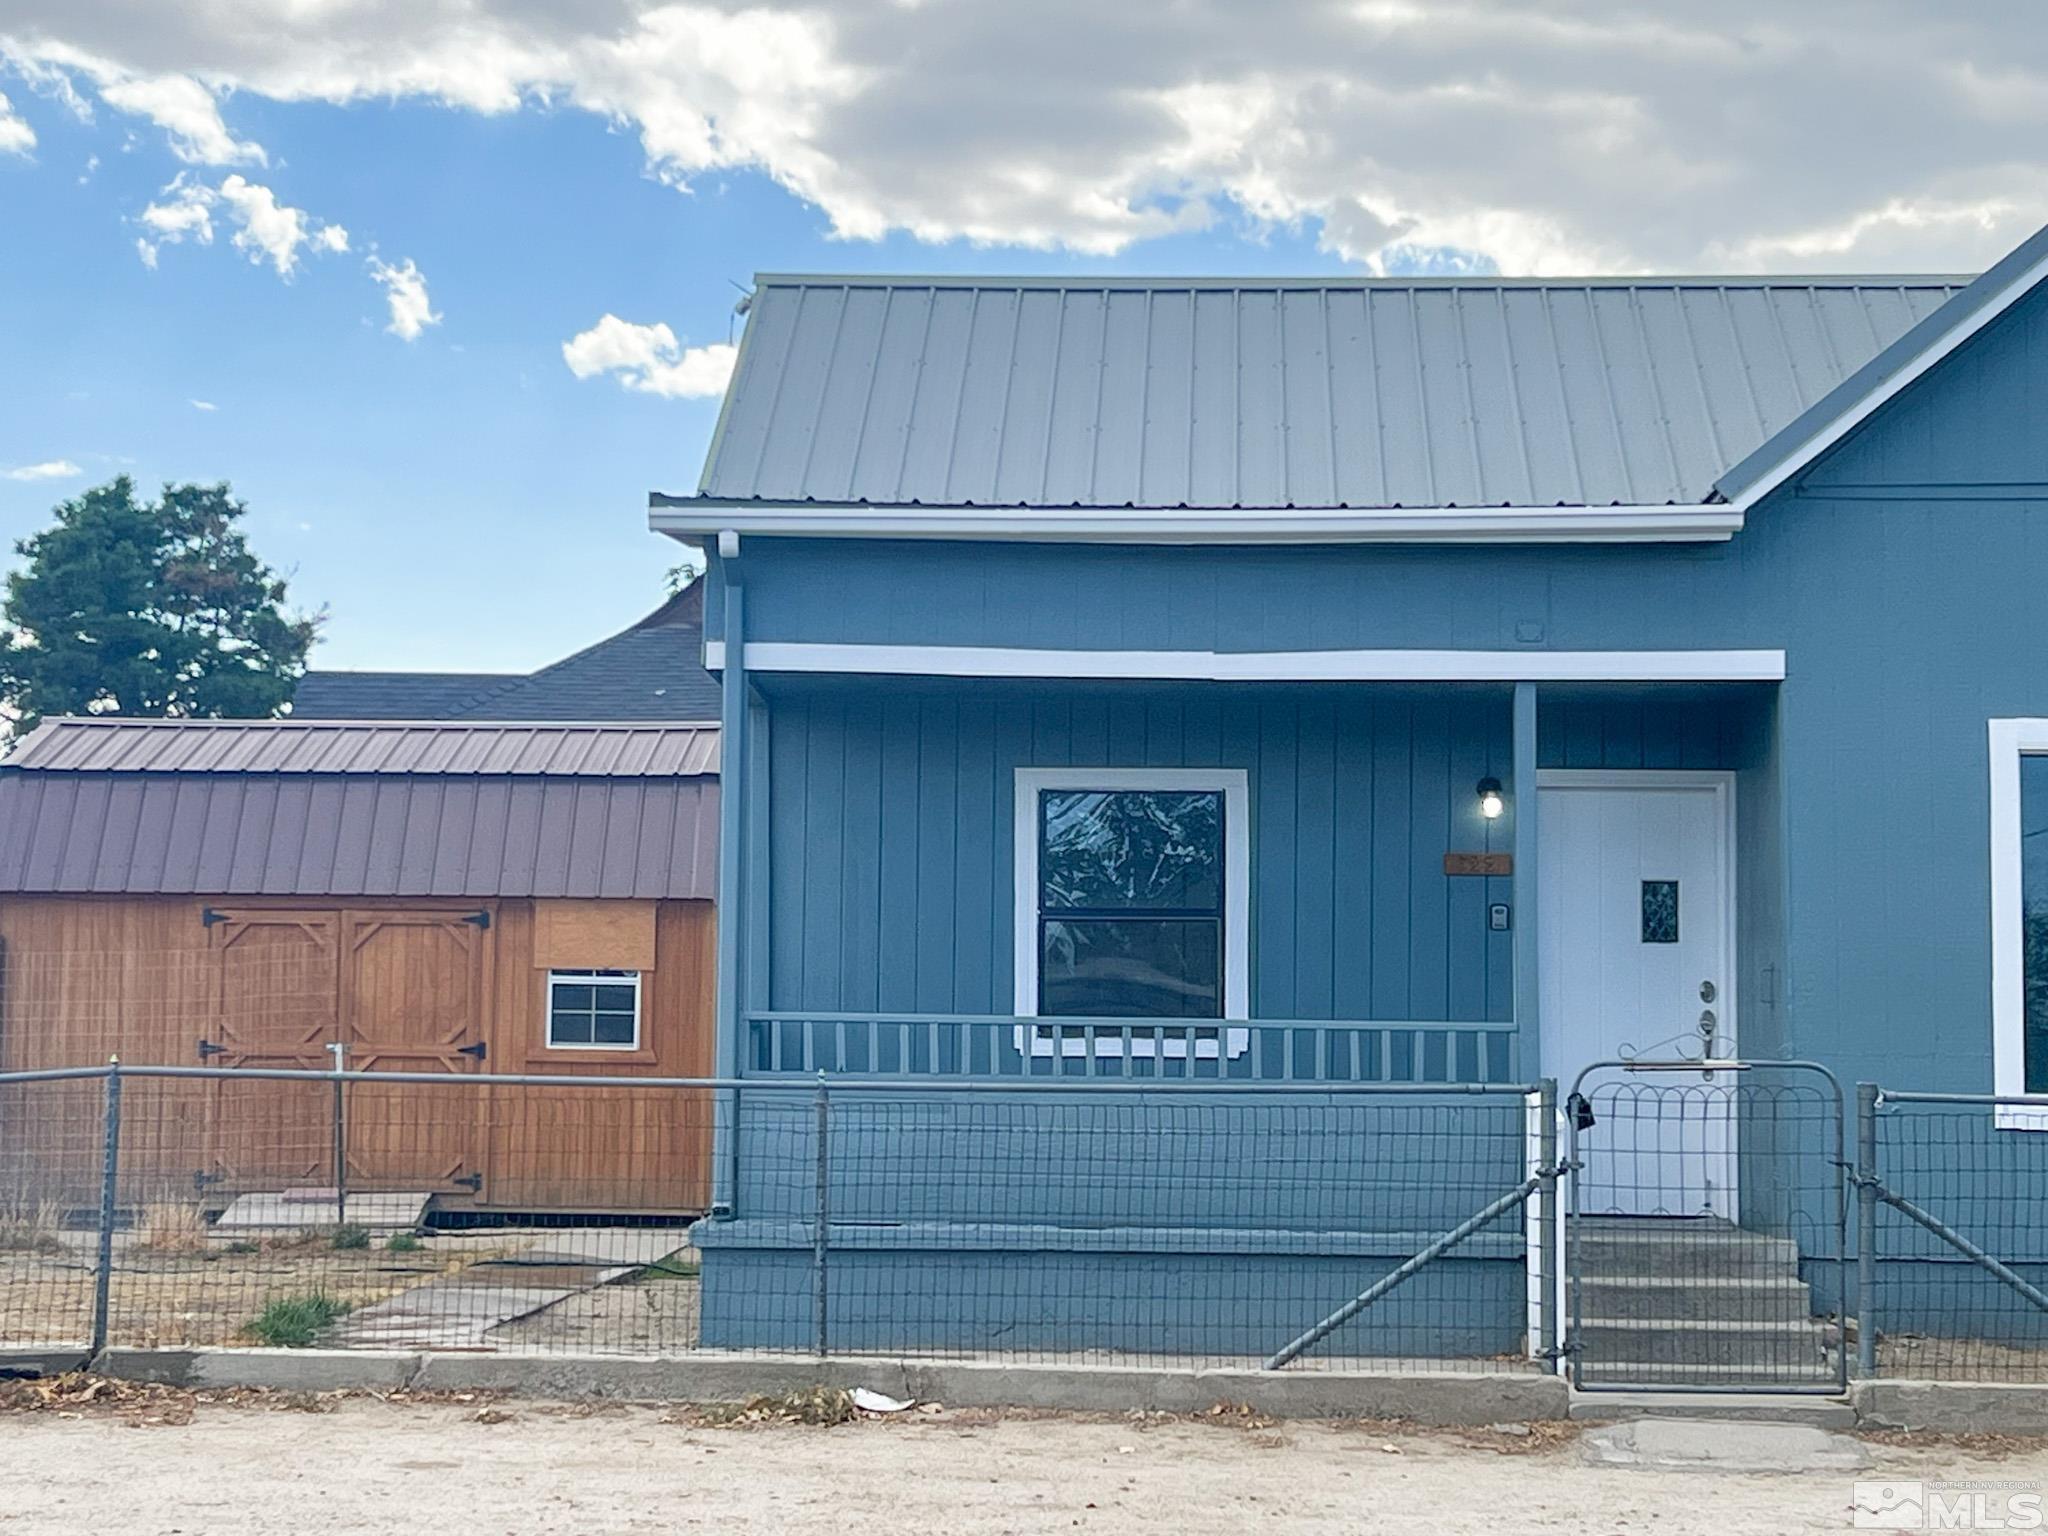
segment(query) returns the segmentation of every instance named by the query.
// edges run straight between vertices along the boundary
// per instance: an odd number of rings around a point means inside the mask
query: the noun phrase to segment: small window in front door
[[[1679,882],[1675,880],[1643,880],[1641,884],[1641,940],[1647,944],[1677,944],[1679,940]]]

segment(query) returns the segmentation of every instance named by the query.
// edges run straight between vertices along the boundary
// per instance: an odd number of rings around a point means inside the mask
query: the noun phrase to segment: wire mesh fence
[[[0,1074],[0,1348],[264,1346],[672,1356],[698,1350],[1074,1362],[1540,1371],[1567,1352],[1582,1384],[1824,1390],[1855,1373],[1981,1381],[2048,1381],[2048,1137],[2048,1103],[1866,1090],[1846,1119],[1828,1082],[1772,1063],[1704,1080],[1599,1084],[1565,1107],[1566,1156],[1540,1093],[1511,1088],[1202,1083],[697,1080],[123,1066]]]
[[[1973,1096],[1897,1093],[1866,1087],[1860,1101],[1860,1201],[1872,1239],[1865,1245],[1864,1370],[1888,1376],[1965,1381],[2048,1382],[2048,1137],[2048,1101]]]
[[[665,1356],[700,1350],[1195,1364],[1260,1362],[1327,1322],[1300,1354],[1305,1364],[1395,1360],[1416,1368],[1539,1370],[1551,1284],[1530,1243],[1552,1185],[1531,1173],[1549,1117],[1517,1090],[1255,1092],[1188,1084],[1107,1091],[887,1083],[782,1084],[147,1068],[0,1080],[0,1346],[303,1346]]]

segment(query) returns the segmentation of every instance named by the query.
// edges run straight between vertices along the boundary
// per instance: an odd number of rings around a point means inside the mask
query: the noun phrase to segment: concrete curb
[[[1955,1433],[1979,1432],[2038,1436],[2048,1430],[2048,1384],[1974,1384],[1908,1380],[1875,1380],[1853,1383],[1850,1395],[1859,1427],[1876,1429],[1927,1430]]]
[[[300,1391],[366,1390],[501,1391],[532,1397],[723,1402],[814,1386],[865,1387],[896,1396],[966,1407],[1038,1408],[1100,1412],[1200,1412],[1220,1402],[1238,1403],[1284,1418],[1397,1418],[1428,1424],[1467,1425],[1565,1418],[1569,1404],[1565,1383],[1557,1377],[1528,1374],[1405,1374],[1323,1371],[1291,1373],[1235,1369],[1199,1370],[704,1354],[668,1359],[313,1350],[113,1350],[95,1363],[105,1375],[192,1388],[256,1387]]]
[[[0,1375],[37,1377],[58,1375],[84,1368],[90,1362],[90,1352],[84,1348],[66,1347],[20,1347],[16,1348],[0,1348]]]
[[[1036,1408],[1086,1412],[1199,1412],[1223,1401],[1290,1418],[1392,1418],[1439,1426],[1548,1420],[1692,1417],[1879,1429],[2040,1435],[2048,1425],[2048,1385],[1879,1380],[1853,1383],[1848,1400],[1752,1396],[1572,1395],[1561,1377],[1518,1373],[1265,1372],[1246,1369],[1184,1369],[701,1353],[673,1358],[255,1349],[109,1350],[93,1365],[107,1376],[200,1389],[257,1388],[292,1391],[500,1391],[537,1398],[728,1402],[815,1386],[866,1387],[891,1395],[963,1407]],[[0,1352],[0,1369],[55,1372],[84,1364],[76,1351]]]
[[[308,1392],[344,1390],[387,1391],[405,1388],[419,1372],[423,1357],[415,1353],[295,1349],[190,1349],[151,1350],[107,1349],[93,1364],[99,1373],[124,1379],[198,1389],[253,1388]]]

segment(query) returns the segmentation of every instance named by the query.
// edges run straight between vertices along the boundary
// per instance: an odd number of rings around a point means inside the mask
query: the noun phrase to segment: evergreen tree
[[[129,477],[123,476],[57,506],[55,525],[16,544],[24,566],[8,576],[0,621],[0,702],[24,731],[45,715],[99,713],[164,717],[262,717],[275,715],[290,701],[322,617],[287,613],[285,582],[252,553],[238,525],[246,510],[225,485],[166,485],[158,501],[139,500]]]

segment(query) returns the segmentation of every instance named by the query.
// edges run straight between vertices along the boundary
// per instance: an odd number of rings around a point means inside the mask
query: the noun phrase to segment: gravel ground
[[[48,1400],[0,1417],[0,1531],[267,1535],[431,1529],[438,1535],[604,1532],[836,1533],[867,1529],[976,1536],[1061,1531],[1208,1533],[1425,1531],[1515,1536],[1522,1532],[1691,1533],[1834,1531],[1851,1525],[1852,1474],[1777,1476],[1653,1472],[1584,1466],[1568,1426],[1533,1426],[1519,1433],[1422,1431],[1390,1425],[1277,1424],[1232,1411],[1200,1419],[1095,1419],[937,1411],[824,1427],[778,1422],[774,1413],[723,1425],[696,1411],[535,1404],[482,1398],[395,1401],[239,1395],[222,1403],[127,1389],[105,1401]],[[2048,1453],[2039,1442],[1909,1443],[1870,1443],[1876,1466],[1861,1475],[2048,1485]]]

